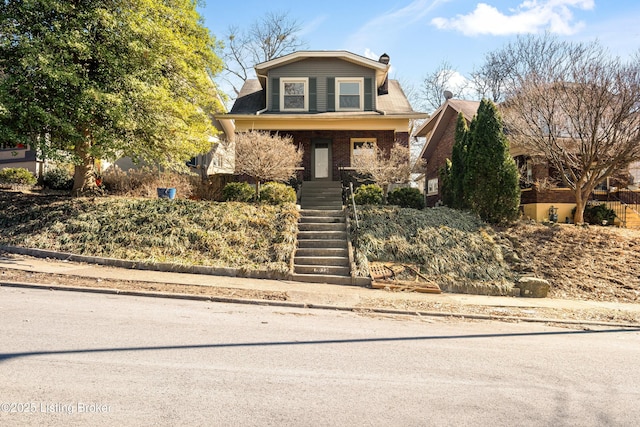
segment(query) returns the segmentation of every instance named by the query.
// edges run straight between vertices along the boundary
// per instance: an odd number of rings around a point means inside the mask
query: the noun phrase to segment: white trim
[[[294,111],[300,112],[303,111],[308,111],[309,107],[309,79],[305,77],[281,77],[280,80],[280,111],[287,111],[285,112]],[[286,83],[304,83],[304,108],[285,108],[285,102],[284,104],[285,94],[284,87]]]
[[[364,111],[364,77],[355,77],[351,78],[341,77],[339,78],[335,78],[335,111]],[[359,87],[359,108],[340,108],[340,83],[358,83]]]
[[[374,59],[369,58],[346,51],[298,51],[293,53],[286,55],[255,65],[256,73],[266,75],[266,70],[292,62],[308,58],[338,58],[352,62],[366,67],[375,69],[379,71],[385,72],[389,70],[390,66],[389,64],[384,64]]]

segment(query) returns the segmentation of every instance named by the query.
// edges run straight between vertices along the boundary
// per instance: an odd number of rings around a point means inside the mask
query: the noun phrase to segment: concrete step
[[[301,205],[302,209],[321,210],[338,210],[342,208],[342,204],[340,203],[322,204],[306,203],[302,200]]]
[[[333,191],[319,192],[321,191],[315,192],[308,191],[306,192],[302,191],[301,196],[308,198],[315,198],[322,199],[320,198],[338,199],[342,199],[342,193],[340,192]]]
[[[291,279],[296,281],[310,283],[336,284],[337,285],[352,285],[352,281],[351,277],[330,275],[306,274],[292,274]]]
[[[342,205],[342,197],[323,197],[315,196],[311,197],[302,195],[300,200],[303,204],[312,205],[314,204],[319,205],[330,205],[337,204]]]
[[[347,240],[347,231],[299,231],[297,236],[299,241],[308,239],[315,240]]]
[[[298,248],[307,249],[347,249],[347,243],[346,239],[301,239],[298,236]]]
[[[347,266],[336,266],[314,265],[294,265],[294,273],[299,274],[326,275],[339,276],[350,277],[350,268]]]
[[[344,218],[344,211],[340,208],[341,209],[327,210],[303,209],[300,212],[302,217],[314,216],[325,217],[340,217]]]
[[[295,254],[296,257],[348,257],[348,250],[346,247],[332,248],[304,248],[298,247]]]
[[[304,181],[302,184],[302,188],[342,188],[342,185],[340,181]]]
[[[301,231],[346,231],[346,223],[342,222],[343,223],[311,223],[303,222],[298,224],[298,230]]]
[[[333,223],[333,224],[340,223],[345,223],[346,221],[345,217],[333,216],[301,216],[299,220],[299,224],[308,223],[316,223],[314,224],[323,223],[328,223],[326,224]]]
[[[349,267],[350,263],[348,257],[318,256],[299,256],[297,253],[294,259],[294,266],[332,266]]]

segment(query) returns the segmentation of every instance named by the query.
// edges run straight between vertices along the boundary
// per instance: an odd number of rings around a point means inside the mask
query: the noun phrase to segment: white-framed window
[[[351,165],[354,165],[357,157],[367,156],[371,156],[375,155],[377,140],[376,138],[351,138]]]
[[[429,179],[427,185],[427,195],[434,195],[438,194],[438,178],[432,178],[434,179]]]
[[[308,111],[309,93],[308,82],[308,78],[280,78],[280,103],[282,111]]]
[[[336,105],[335,107],[336,111],[362,111],[364,108],[364,78],[336,78]]]

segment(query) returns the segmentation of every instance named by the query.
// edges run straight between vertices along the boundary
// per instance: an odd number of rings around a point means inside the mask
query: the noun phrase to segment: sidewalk
[[[598,310],[608,310],[625,311],[640,317],[640,304],[552,299],[548,298],[528,298],[502,297],[444,293],[440,294],[429,294],[406,292],[396,292],[359,287],[274,280],[230,277],[182,273],[129,269],[82,263],[36,258],[19,255],[0,256],[0,270],[9,269],[40,273],[57,274],[108,280],[139,281],[146,282],[231,288],[241,290],[254,290],[268,292],[283,292],[287,294],[287,301],[279,304],[338,309],[370,310],[386,313],[392,312],[415,314],[416,310],[409,307],[424,302],[425,306],[446,305],[461,307],[475,307],[494,308],[493,312],[508,314],[510,308],[534,312],[538,309],[551,309],[575,311]],[[433,315],[473,317],[484,318],[488,316],[439,312]],[[254,302],[278,305],[278,302],[260,300]],[[561,319],[538,319],[538,321],[548,321],[565,322]],[[0,286],[8,284],[0,277]],[[531,320],[531,318],[517,318],[521,320]],[[606,322],[591,322],[599,324],[606,324]]]

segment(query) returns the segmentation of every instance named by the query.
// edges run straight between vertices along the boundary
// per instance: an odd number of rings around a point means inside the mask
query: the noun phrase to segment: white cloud
[[[505,14],[493,6],[483,3],[479,3],[474,11],[466,15],[458,15],[454,18],[435,17],[430,23],[440,29],[450,29],[459,31],[468,36],[473,36],[486,34],[493,35],[507,35],[527,33],[535,33],[547,30],[553,33],[565,35],[574,34],[584,26],[584,22],[575,22],[571,8],[591,10],[595,7],[595,0],[525,0],[517,8],[509,10],[509,14]]]

